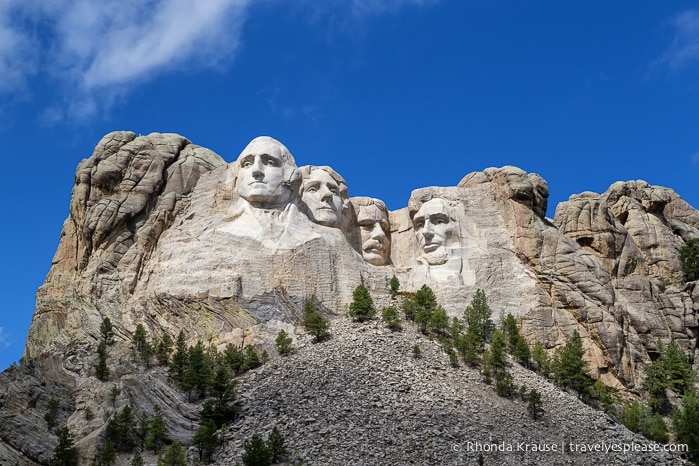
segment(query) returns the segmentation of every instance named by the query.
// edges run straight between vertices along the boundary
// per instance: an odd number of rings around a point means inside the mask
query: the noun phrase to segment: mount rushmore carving
[[[293,335],[305,301],[312,299],[325,314],[346,313],[355,286],[363,282],[380,305],[389,303],[388,279],[395,275],[408,293],[428,284],[450,315],[460,315],[478,288],[485,290],[495,314],[513,313],[527,338],[543,342],[550,350],[562,344],[576,329],[583,336],[592,373],[611,386],[631,388],[640,382],[639,363],[651,360],[658,339],[676,338],[691,355],[695,354],[699,292],[695,282],[684,283],[677,249],[689,238],[699,237],[699,213],[671,190],[638,181],[613,184],[605,194],[583,193],[558,206],[554,220],[546,218],[548,187],[542,178],[513,167],[491,168],[465,176],[457,186],[420,188],[412,192],[405,208],[390,212],[380,199],[349,196],[350,185],[329,166],[298,166],[290,151],[280,142],[267,136],[253,139],[230,165],[211,151],[173,134],[136,135],[117,131],[102,138],[92,156],[79,164],[69,212],[47,280],[37,294],[37,304],[24,355],[32,360],[56,348],[97,339],[102,318],[111,318],[119,338],[127,339],[139,323],[155,336],[184,329],[190,341],[252,343],[271,349],[274,337],[281,327]]]

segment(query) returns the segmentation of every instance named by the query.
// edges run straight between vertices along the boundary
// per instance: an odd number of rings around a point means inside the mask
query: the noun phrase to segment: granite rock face
[[[699,213],[670,189],[650,186],[642,181],[613,184],[606,193],[581,193],[558,206],[554,220],[546,218],[548,186],[541,177],[513,167],[491,168],[465,176],[457,186],[421,188],[412,192],[405,208],[390,212],[379,199],[350,197],[345,179],[329,167],[299,167],[286,146],[269,137],[255,138],[232,163],[178,135],[113,132],[101,139],[92,156],[78,165],[70,208],[48,278],[37,294],[37,305],[24,356],[42,371],[44,381],[69,388],[77,406],[89,406],[88,388],[95,384],[89,366],[68,365],[52,356],[80,352],[93,356],[102,320],[108,316],[114,325],[114,352],[128,354],[128,342],[139,323],[154,337],[184,331],[190,344],[200,340],[209,345],[253,344],[274,353],[274,339],[280,328],[297,338],[304,301],[312,299],[325,315],[345,315],[355,287],[364,282],[377,303],[388,303],[388,279],[395,274],[403,291],[413,292],[427,283],[451,316],[460,316],[477,290],[484,289],[495,316],[513,313],[528,339],[541,341],[551,350],[559,346],[576,330],[582,335],[593,376],[622,391],[636,388],[642,380],[642,366],[654,356],[657,341],[674,337],[691,356],[695,356],[699,291],[696,282],[685,283],[677,250],[688,240],[699,236]],[[134,401],[146,404],[150,396],[173,408],[173,425],[186,426],[193,414],[178,408],[177,395],[159,383],[145,384],[124,372],[120,377]],[[84,426],[74,414],[68,421],[84,432],[101,432],[104,424]],[[98,434],[84,436],[86,452],[95,448]],[[23,450],[20,438],[8,442],[8,449]],[[37,446],[27,458],[44,458]],[[7,396],[19,403],[24,398],[17,393]],[[175,435],[185,436],[184,426]]]

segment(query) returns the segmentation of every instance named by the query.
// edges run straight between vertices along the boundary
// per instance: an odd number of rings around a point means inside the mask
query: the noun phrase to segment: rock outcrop
[[[542,178],[514,167],[492,168],[465,176],[457,186],[420,188],[411,194],[406,207],[389,213],[379,199],[351,198],[345,180],[329,167],[298,167],[287,147],[267,136],[252,140],[233,164],[178,135],[117,132],[103,137],[92,156],[78,165],[70,208],[48,278],[37,294],[37,305],[23,359],[42,375],[22,374],[13,378],[0,415],[17,434],[1,433],[0,457],[20,451],[24,457],[44,462],[47,454],[21,427],[27,421],[15,415],[27,398],[18,393],[24,377],[32,387],[41,382],[67,390],[78,412],[104,388],[91,377],[91,363],[78,363],[77,353],[93,359],[102,320],[108,316],[114,325],[114,351],[127,355],[130,338],[139,323],[155,338],[184,331],[191,345],[199,339],[210,345],[253,344],[273,352],[273,339],[282,327],[295,338],[304,303],[310,299],[327,315],[344,315],[358,283],[364,283],[378,302],[388,301],[388,278],[397,276],[404,291],[413,292],[427,283],[450,315],[459,317],[478,289],[484,290],[497,317],[512,312],[529,341],[539,340],[552,351],[577,330],[583,338],[592,375],[617,390],[635,390],[643,379],[643,365],[655,356],[657,341],[675,338],[696,361],[699,303],[699,286],[685,282],[677,249],[690,239],[699,237],[699,213],[671,190],[638,181],[613,184],[606,193],[581,193],[558,206],[553,220],[547,218],[548,186]],[[155,379],[148,383],[130,376],[127,363],[118,377],[132,401],[148,405],[148,398],[172,407],[172,425],[186,426],[195,414],[179,406],[176,393]],[[77,429],[85,451],[93,451],[105,419],[84,425],[74,413],[67,421]],[[186,437],[184,426],[174,436]]]

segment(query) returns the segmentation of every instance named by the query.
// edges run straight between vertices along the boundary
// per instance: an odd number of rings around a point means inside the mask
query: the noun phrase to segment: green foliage
[[[696,376],[687,358],[673,338],[666,347],[658,340],[657,345],[659,356],[656,360],[645,366],[644,370],[646,377],[641,385],[649,393],[649,405],[654,412],[664,414],[669,412],[670,406],[666,390],[670,389],[679,394],[683,394],[691,388],[696,381]]]
[[[445,310],[439,305],[434,311],[431,316],[429,322],[429,327],[433,330],[439,333],[444,332],[449,324],[449,319],[447,314]]]
[[[259,435],[254,434],[251,439],[245,442],[244,447],[244,452],[242,458],[243,464],[246,466],[267,466],[271,465],[271,453],[267,444]]]
[[[130,466],[144,466],[144,462],[140,451],[136,451],[131,461]]]
[[[258,367],[263,363],[252,345],[246,345],[244,353],[244,360],[240,370],[241,373],[246,372]]]
[[[421,357],[421,351],[419,346],[417,345],[419,344],[414,344],[412,351],[413,357],[413,358],[417,359]]]
[[[423,333],[427,333],[427,328],[430,323],[433,314],[437,308],[437,302],[434,293],[430,287],[424,284],[416,294],[414,300],[417,311],[414,316],[414,321],[419,325]]]
[[[195,346],[189,349],[189,358],[186,371],[185,371],[182,383],[182,387],[190,396],[194,391],[199,399],[203,398],[206,394],[208,384],[212,374],[211,362],[205,352],[204,345],[200,339]]]
[[[349,315],[354,319],[361,322],[373,318],[376,312],[373,301],[367,288],[362,283],[355,288],[353,295],[353,300],[349,308]]]
[[[131,340],[132,347],[135,351],[137,353],[142,351],[147,342],[147,332],[143,324],[139,323],[136,328]]]
[[[153,450],[153,451],[157,455],[161,448],[168,440],[168,434],[166,425],[163,416],[162,409],[156,404],[153,417],[149,423],[145,446]]]
[[[78,455],[75,447],[73,435],[67,427],[62,427],[55,430],[58,437],[58,443],[53,452],[51,459],[51,465],[66,466],[78,466]]]
[[[223,354],[223,364],[227,366],[231,371],[232,375],[237,375],[243,372],[242,368],[243,368],[245,361],[245,356],[244,352],[237,347],[230,343],[228,343],[225,348]]]
[[[471,302],[464,312],[464,319],[468,329],[477,337],[484,342],[489,341],[494,331],[495,326],[491,319],[492,311],[488,305],[486,296],[483,290],[478,289],[473,297]]]
[[[268,437],[267,444],[268,449],[270,454],[272,463],[279,463],[283,461],[289,453],[287,449],[285,440],[276,426],[274,426],[271,432]]]
[[[186,455],[185,451],[182,446],[179,442],[173,442],[162,457],[159,458],[157,465],[160,466],[187,466]]]
[[[514,316],[510,313],[508,313],[502,324],[504,334],[507,342],[508,351],[518,363],[525,367],[530,367],[531,350],[527,341],[520,333]]]
[[[382,309],[382,320],[390,329],[395,331],[401,329],[400,321],[397,309],[393,306],[389,306]]]
[[[106,343],[103,341],[101,341],[98,346],[97,350],[98,358],[98,362],[95,368],[95,375],[99,380],[104,381],[108,380],[109,376],[109,369],[107,365],[107,354]]]
[[[528,343],[523,336],[519,335],[516,339],[514,346],[511,353],[514,359],[521,365],[528,368],[531,366],[531,351]]]
[[[557,349],[552,362],[552,366],[555,382],[565,388],[572,388],[578,393],[578,397],[581,397],[589,392],[592,385],[592,380],[587,372],[587,367],[588,363],[583,359],[585,352],[580,335],[576,329],[564,346]]]
[[[313,336],[315,342],[320,342],[329,335],[330,322],[319,313],[311,300],[305,302],[304,311],[304,315],[302,323],[307,332]]]
[[[693,392],[689,392],[683,399],[681,408],[674,408],[672,415],[672,425],[675,432],[678,443],[687,444],[689,450],[688,457],[695,462],[699,462],[699,399]]]
[[[699,238],[695,238],[687,241],[679,250],[683,271],[685,273],[685,277],[687,281],[699,280]]]
[[[105,317],[102,322],[100,326],[100,333],[104,342],[106,343],[112,339],[113,335],[113,327],[111,322],[109,318]]]
[[[291,337],[288,336],[287,332],[283,329],[281,329],[278,334],[275,341],[277,349],[280,355],[286,355],[291,353],[292,349],[291,345],[293,341]]]
[[[175,343],[175,352],[170,363],[169,370],[170,375],[177,383],[181,384],[184,380],[184,376],[187,369],[189,356],[188,353],[188,349],[185,336],[183,331],[180,331]]]
[[[394,274],[389,281],[390,293],[391,298],[394,299],[397,295],[399,290],[400,284],[399,280],[398,279]]]
[[[654,413],[648,404],[637,401],[623,405],[619,419],[628,429],[656,442],[667,443],[669,439],[667,432],[667,427],[662,417],[659,413]]]
[[[227,367],[223,365],[217,368],[212,381],[210,391],[210,398],[205,401],[200,416],[202,426],[210,420],[214,422],[216,429],[220,428],[227,422],[234,420],[237,414],[240,410],[240,404],[237,400],[236,388],[236,383]]]
[[[612,392],[603,384],[601,380],[596,380],[592,386],[590,393],[593,399],[597,400],[600,409],[602,409],[605,413],[616,416],[617,412],[616,404],[620,402],[618,395]]]
[[[534,420],[544,413],[543,404],[542,398],[540,393],[537,390],[533,389],[528,393],[528,401],[527,410]]]
[[[47,405],[47,411],[44,416],[47,426],[49,430],[56,426],[58,416],[59,406],[59,400],[52,396]]]
[[[111,388],[109,396],[113,406],[114,408],[116,400],[121,393],[121,389],[115,384]]]
[[[533,368],[538,374],[546,376],[550,373],[550,360],[548,354],[545,349],[542,343],[537,341],[534,346],[532,353]]]
[[[111,417],[107,425],[107,439],[112,442],[113,447],[120,451],[124,451],[128,452],[132,451],[136,444],[136,420],[132,408],[127,404],[119,413]]]
[[[171,337],[169,333],[165,332],[157,344],[155,348],[155,354],[159,365],[165,366],[169,365],[170,359],[170,355],[172,351],[173,347],[173,342]]]
[[[496,391],[499,396],[510,397],[513,395],[514,391],[513,379],[511,374],[507,370],[506,350],[507,346],[504,335],[500,330],[496,330],[493,335],[488,356],[484,361],[496,383]]]
[[[106,438],[105,445],[100,454],[100,463],[106,466],[110,466],[116,459],[116,450],[114,444],[110,438]]]
[[[217,427],[215,423],[212,419],[208,419],[207,421],[202,423],[196,430],[191,443],[198,449],[199,455],[199,459],[203,460],[205,457],[207,462],[210,462],[212,456],[218,445],[217,432]]]
[[[411,298],[407,298],[403,300],[402,306],[402,310],[407,320],[411,321],[415,321],[416,316],[419,310],[419,306],[415,300]]]

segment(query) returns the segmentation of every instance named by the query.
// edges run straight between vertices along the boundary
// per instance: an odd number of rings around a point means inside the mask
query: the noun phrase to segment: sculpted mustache
[[[365,250],[370,249],[383,249],[383,244],[380,242],[376,240],[370,240],[366,242],[365,242],[363,246],[364,251]]]

